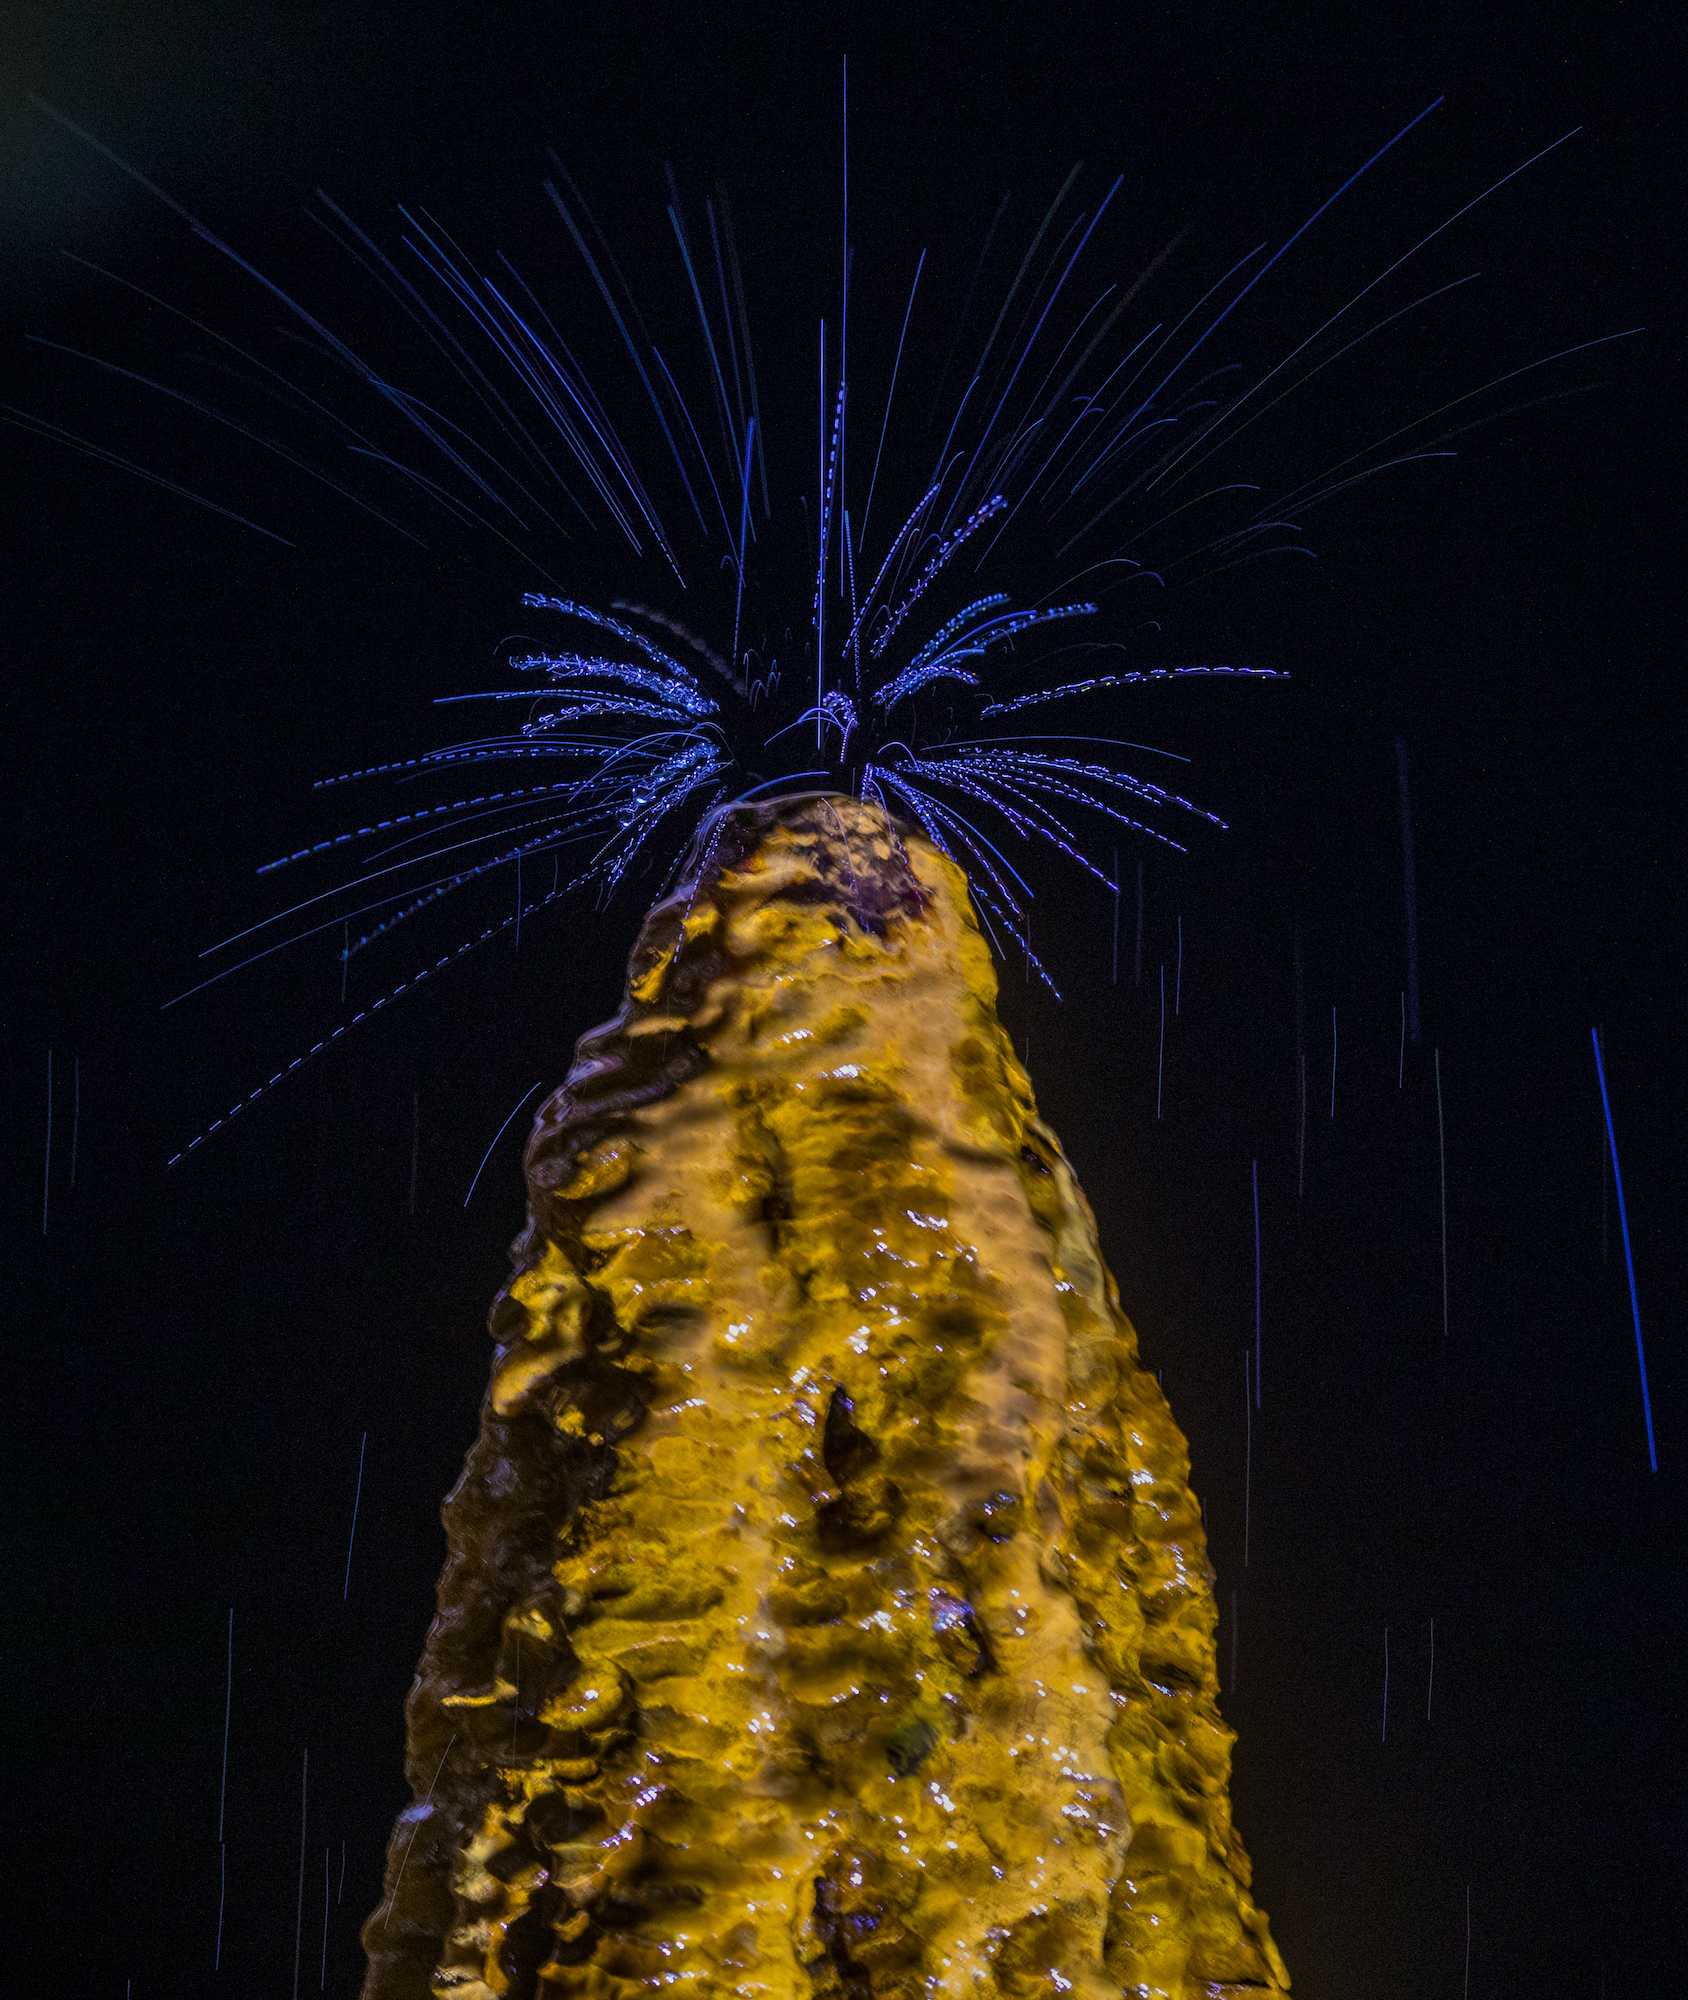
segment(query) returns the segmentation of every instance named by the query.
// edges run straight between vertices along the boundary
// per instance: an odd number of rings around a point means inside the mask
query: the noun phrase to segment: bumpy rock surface
[[[1239,2000],[1288,1990],[1228,1809],[1230,1734],[1218,1715],[1211,1577],[1184,1444],[1103,1266],[1092,1216],[996,1017],[994,973],[959,871],[925,842],[848,799],[812,797],[734,814],[690,881],[647,919],[618,1018],[583,1039],[567,1083],[540,1111],[526,1157],[531,1216],[491,1322],[496,1354],[479,1437],[444,1512],[450,1552],[408,1715],[411,1805],[393,1831],[384,1904],[366,1924],[367,2000],[652,1994],[764,1997],[1073,1994]]]

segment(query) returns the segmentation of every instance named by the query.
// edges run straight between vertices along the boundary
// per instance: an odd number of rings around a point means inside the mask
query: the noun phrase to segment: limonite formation
[[[445,1511],[450,1550],[408,1717],[412,1803],[393,1829],[383,1902],[366,1924],[367,2000],[510,1996],[1047,1994],[1235,1997],[1288,1991],[1229,1811],[1230,1733],[1218,1713],[1212,1580],[1184,1442],[1118,1301],[1090,1211],[997,1017],[995,972],[960,870],[918,832],[841,795],[737,808],[642,928],[618,1016],[583,1039],[565,1085],[540,1110],[527,1151],[529,1219],[490,1321],[495,1357],[479,1435]]]

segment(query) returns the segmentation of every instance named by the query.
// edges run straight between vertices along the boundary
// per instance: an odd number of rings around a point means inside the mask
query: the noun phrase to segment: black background
[[[685,339],[660,170],[733,191],[768,404],[789,410],[792,491],[808,470],[813,326],[836,298],[838,59],[850,52],[854,351],[882,378],[917,248],[931,247],[922,360],[940,360],[997,196],[1022,242],[1072,162],[1125,182],[1102,269],[1137,270],[1181,231],[1164,296],[1180,309],[1253,241],[1279,240],[1424,103],[1448,102],[1263,284],[1229,355],[1268,365],[1443,216],[1572,125],[1583,133],[1451,232],[1421,286],[1475,269],[1482,281],[1328,375],[1238,450],[1240,477],[1329,462],[1439,400],[1576,341],[1647,327],[1483,408],[1575,387],[1320,511],[1317,563],[1256,564],[1167,609],[1185,657],[1251,657],[1296,679],[1127,702],[1114,720],[1196,757],[1189,787],[1234,822],[1185,861],[1146,856],[1141,983],[1130,851],[1116,984],[1107,897],[1049,875],[1035,933],[1067,995],[1059,1008],[1005,967],[1003,1005],[1093,1203],[1127,1304],[1190,1439],[1217,1562],[1237,1813],[1297,1991],[1313,2000],[1673,1993],[1688,1962],[1681,1769],[1684,1152],[1676,1046],[1681,993],[1680,36],[1663,7],[1483,10],[1483,21],[1263,9],[884,10],[833,19],[792,9],[169,6],[7,12],[0,401],[124,454],[286,534],[291,549],[19,428],[6,431],[0,652],[8,714],[7,1231],[11,1523],[6,1548],[10,1992],[61,1995],[285,1994],[350,1993],[400,1784],[401,1710],[442,1554],[436,1511],[471,1435],[486,1362],[479,1325],[521,1214],[517,1119],[464,1195],[504,1115],[614,1003],[641,901],[549,913],[371,1026],[168,1174],[165,1156],[341,1014],[334,935],[160,1015],[207,945],[277,906],[252,866],[341,824],[308,779],[443,740],[427,698],[483,677],[534,571],[431,520],[427,555],[184,410],[27,341],[38,334],[185,382],[210,345],[58,253],[75,252],[291,365],[278,312],[144,191],[29,103],[38,91],[360,342],[402,359],[408,334],[301,213],[320,185],[389,239],[393,203],[421,199],[479,250],[505,246],[566,312],[597,318],[538,185],[554,144],[590,195],[654,319]],[[1632,1327],[1588,1033],[1604,1034],[1650,1359],[1661,1471],[1647,1472]],[[1417,823],[1424,1027],[1396,1082],[1404,946],[1393,738],[1409,742]],[[1262,1205],[1264,1395],[1245,1448],[1255,1159]],[[226,1620],[235,1609],[222,1971],[214,1975]],[[603,536],[541,553],[583,596],[627,587]],[[1155,1119],[1160,974],[1183,921],[1183,984]],[[1445,1121],[1448,1318],[1443,1332],[1436,1062]],[[1296,937],[1309,1102],[1298,1188]],[[341,1596],[361,1438],[368,1436],[348,1596]],[[310,1777],[300,1916],[300,1779]]]

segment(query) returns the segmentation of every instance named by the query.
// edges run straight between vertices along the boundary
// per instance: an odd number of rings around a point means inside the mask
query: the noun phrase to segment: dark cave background
[[[1593,387],[1461,437],[1459,460],[1376,481],[1317,518],[1318,564],[1254,565],[1179,613],[1188,648],[1291,668],[1291,684],[1120,698],[1124,732],[1178,745],[1233,832],[1145,860],[1140,983],[1131,887],[1113,981],[1109,900],[1074,877],[1044,877],[1035,938],[1067,992],[1059,1009],[1004,966],[1004,1010],[1092,1202],[1125,1300],[1190,1440],[1216,1562],[1237,1816],[1297,1992],[1310,2000],[1450,2000],[1470,1996],[1668,1994],[1688,1949],[1682,1763],[1685,1166],[1677,1042],[1682,986],[1680,31],[1664,7],[1521,9],[1388,24],[1366,10],[873,11],[195,7],[12,8],[0,122],[0,400],[123,450],[296,536],[292,551],[24,431],[6,428],[0,639],[10,719],[5,1199],[13,1446],[5,1594],[14,1927],[6,1984],[29,1995],[257,1995],[290,1989],[300,1906],[300,1772],[310,1750],[299,1990],[351,1995],[401,1782],[402,1708],[443,1552],[436,1512],[472,1435],[487,1362],[482,1322],[522,1215],[518,1119],[463,1197],[505,1112],[613,1007],[642,904],[565,908],[469,960],[166,1174],[167,1153],[341,1014],[332,937],[162,1015],[208,943],[274,907],[253,865],[347,821],[363,801],[312,798],[309,778],[446,739],[426,699],[484,675],[526,575],[456,543],[419,559],[361,515],[25,337],[131,358],[141,315],[66,249],[241,332],[274,324],[165,210],[30,105],[38,91],[324,310],[363,313],[369,296],[300,211],[320,184],[373,228],[415,197],[596,314],[538,185],[555,144],[633,269],[671,274],[660,167],[732,191],[765,382],[809,379],[813,317],[835,300],[838,56],[850,53],[855,354],[888,354],[918,245],[952,317],[1000,192],[1024,236],[1073,161],[1128,177],[1110,246],[1135,269],[1181,229],[1179,307],[1249,242],[1292,228],[1357,161],[1438,92],[1448,104],[1279,271],[1236,352],[1267,363],[1472,192],[1573,124],[1584,133],[1472,217],[1442,268],[1483,270],[1454,313],[1326,378],[1236,457],[1248,477],[1316,432],[1337,450],[1385,431],[1432,378],[1453,392],[1580,338],[1647,325],[1535,389]],[[1647,1472],[1631,1318],[1588,1032],[1603,1030],[1651,1371],[1661,1470]],[[1394,738],[1410,747],[1424,1026],[1395,1083],[1405,955]],[[1260,1162],[1264,1371],[1245,1566],[1243,1352],[1253,1343],[1251,1161]],[[222,1971],[213,1974],[226,1619],[236,1612]],[[1159,984],[1183,920],[1183,988],[1155,1119]],[[557,556],[586,597],[622,584],[604,537]],[[1442,1328],[1436,1060],[1447,1141],[1448,1325]],[[1308,1103],[1298,1192],[1297,941]],[[342,1575],[363,1435],[368,1436],[348,1597]],[[80,1088],[75,1187],[68,1160],[71,1064]],[[42,1232],[49,1049],[56,1105]],[[1339,1034],[1336,1117],[1327,1109],[1332,1006]],[[402,353],[401,327],[355,327]]]

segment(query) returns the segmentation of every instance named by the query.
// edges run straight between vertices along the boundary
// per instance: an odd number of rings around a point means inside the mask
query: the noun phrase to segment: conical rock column
[[[367,2000],[635,1996],[1131,1995],[1234,2000],[1288,1990],[1229,1812],[1230,1733],[1218,1716],[1211,1575],[1183,1441],[1102,1264],[1093,1217],[998,1022],[993,968],[958,869],[924,840],[847,798],[813,796],[735,812],[714,833],[694,876],[646,920],[617,1019],[582,1039],[569,1079],[540,1111],[527,1154],[530,1217],[490,1323],[496,1352],[478,1439],[444,1513],[450,1556],[407,1716],[412,1805],[394,1827],[384,1904],[366,1924]]]

